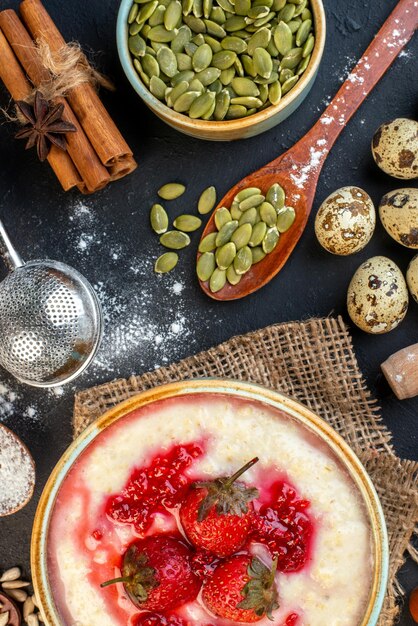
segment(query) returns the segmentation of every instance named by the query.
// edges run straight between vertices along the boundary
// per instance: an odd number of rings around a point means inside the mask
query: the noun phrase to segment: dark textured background
[[[0,418],[27,442],[37,462],[37,489],[32,502],[21,513],[0,520],[0,570],[18,562],[28,569],[30,531],[37,500],[48,474],[71,439],[70,423],[74,390],[117,377],[146,371],[216,344],[234,335],[273,323],[341,312],[348,321],[345,308],[346,289],[353,272],[363,260],[379,253],[391,257],[405,271],[413,252],[393,242],[378,223],[372,242],[359,254],[346,258],[330,257],[315,241],[312,218],[301,241],[284,270],[267,287],[243,301],[221,304],[212,302],[199,291],[193,269],[197,235],[174,274],[163,278],[153,275],[151,261],[161,252],[148,224],[148,212],[160,184],[176,179],[187,184],[189,193],[170,205],[171,216],[193,208],[201,190],[210,184],[216,185],[220,198],[232,184],[288,148],[308,130],[395,4],[393,0],[325,0],[328,22],[328,38],[324,57],[313,92],[292,117],[264,135],[242,142],[223,144],[192,140],[170,129],[150,113],[131,89],[119,65],[114,37],[118,0],[44,0],[47,8],[67,39],[78,39],[86,48],[102,52],[96,56],[97,64],[116,82],[117,94],[103,94],[104,101],[131,145],[140,165],[134,174],[92,197],[82,198],[75,193],[64,195],[47,165],[38,163],[33,153],[25,153],[23,143],[13,141],[14,128],[7,124],[0,126],[0,213],[24,259],[52,257],[76,266],[97,287],[105,309],[106,328],[103,346],[93,367],[71,387],[55,392],[25,388],[0,370]],[[327,161],[320,180],[314,210],[330,192],[343,185],[352,184],[365,188],[377,204],[385,192],[405,185],[385,175],[374,165],[369,148],[373,132],[382,122],[397,117],[417,117],[418,89],[417,37],[395,63],[342,134]],[[381,379],[379,364],[393,352],[418,341],[418,306],[412,301],[406,318],[399,328],[387,335],[374,337],[352,328],[355,350],[366,380],[382,406],[385,423],[393,431],[395,447],[401,456],[418,459],[417,432],[418,399],[398,402]],[[401,579],[408,590],[418,584],[418,568],[409,561],[403,569]],[[17,7],[17,1],[0,0],[0,8]],[[413,623],[405,610],[400,624],[408,626]],[[7,93],[0,91],[0,105],[8,105]],[[179,295],[172,286],[177,280],[183,289]]]

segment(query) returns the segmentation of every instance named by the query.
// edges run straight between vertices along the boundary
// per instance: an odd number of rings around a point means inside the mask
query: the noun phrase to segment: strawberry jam
[[[147,466],[135,469],[125,486],[119,494],[110,497],[106,505],[106,513],[113,521],[124,524],[133,524],[136,530],[141,533],[145,533],[151,526],[154,514],[167,508],[174,508],[180,505],[191,482],[185,472],[192,464],[194,460],[203,454],[203,449],[199,444],[192,443],[184,445],[177,445],[167,452],[155,456]]]
[[[276,481],[271,488],[271,501],[262,505],[254,519],[254,525],[253,538],[268,547],[272,555],[278,555],[278,570],[284,572],[296,572],[303,568],[308,560],[313,529],[313,525],[307,510],[310,504],[308,500],[299,499],[294,488],[284,481]]]
[[[296,613],[291,613],[286,619],[284,623],[284,626],[296,626],[298,622],[299,618],[299,615]]]

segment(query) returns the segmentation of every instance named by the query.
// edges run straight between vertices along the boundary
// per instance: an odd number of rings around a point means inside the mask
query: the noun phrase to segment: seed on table
[[[292,76],[294,77],[290,78],[283,83],[282,88],[282,95],[284,95],[290,91],[298,81],[299,80],[299,76]]]
[[[160,256],[156,261],[154,269],[156,273],[167,273],[171,271],[177,265],[179,258],[177,253],[173,252],[167,252]]]
[[[223,226],[227,223],[232,221],[232,217],[230,211],[225,207],[219,207],[215,213],[214,217],[215,225],[219,232]]]
[[[261,190],[257,187],[249,187],[243,189],[236,194],[233,201],[237,201],[239,203],[245,200],[251,196],[257,195],[261,194]]]
[[[199,199],[198,204],[198,212],[203,215],[204,215],[212,211],[216,203],[216,190],[214,186],[210,186],[203,191]]]
[[[237,274],[234,269],[233,265],[230,265],[226,271],[226,276],[227,280],[230,284],[234,286],[238,284],[242,278],[242,275]]]
[[[258,247],[254,247],[251,249],[252,255],[252,263],[255,264],[261,261],[266,257],[266,253],[263,250],[261,246],[256,246]]]
[[[263,27],[251,36],[248,42],[247,47],[248,54],[253,57],[257,48],[267,48],[268,45],[271,39],[271,30],[266,27]]]
[[[160,243],[165,247],[171,249],[177,250],[182,249],[190,244],[190,238],[185,232],[177,231],[168,231],[160,236]]]
[[[216,246],[219,247],[229,242],[232,235],[238,227],[238,221],[234,220],[224,224],[217,234],[216,239]]]
[[[280,21],[276,27],[274,31],[274,42],[277,49],[280,54],[284,56],[292,49],[293,37],[291,30],[286,22]]]
[[[216,103],[214,111],[214,116],[215,120],[220,121],[224,119],[226,115],[230,105],[230,96],[227,90],[223,89],[216,97]]]
[[[245,211],[254,207],[257,207],[263,203],[265,199],[264,195],[260,194],[253,194],[241,201],[240,202],[239,207],[241,211]]]
[[[151,209],[150,214],[150,220],[152,228],[156,234],[162,234],[167,231],[169,223],[168,216],[164,208],[159,204],[154,204]]]
[[[237,249],[234,242],[230,241],[217,249],[215,255],[217,266],[222,270],[226,270],[230,266],[234,259],[237,252]]]
[[[225,286],[226,282],[226,270],[221,270],[218,268],[216,268],[210,278],[209,286],[212,293],[215,293],[221,290]]]
[[[269,78],[272,73],[273,69],[273,63],[271,57],[268,52],[263,48],[259,47],[255,49],[253,57],[254,67],[258,75],[264,78]]]
[[[266,196],[266,200],[278,211],[284,207],[285,201],[285,192],[283,188],[277,183],[276,183],[271,186],[267,192]]]
[[[268,202],[263,202],[259,208],[260,217],[262,221],[266,223],[270,228],[276,225],[277,218],[277,214],[276,210],[273,205]]]
[[[235,244],[236,249],[238,250],[245,246],[247,246],[250,240],[252,234],[253,226],[249,223],[244,223],[235,230],[231,237],[231,242]]]
[[[207,68],[211,63],[213,54],[210,46],[206,42],[205,44],[200,45],[194,54],[192,58],[193,69],[197,72],[199,72]]]
[[[202,239],[200,243],[198,248],[199,252],[203,253],[206,252],[210,252],[216,249],[216,242],[217,232],[212,232]]]
[[[167,183],[160,188],[157,193],[162,199],[167,200],[171,200],[176,199],[184,193],[186,189],[185,185],[177,183]]]
[[[278,212],[277,216],[276,227],[279,232],[282,233],[286,232],[292,225],[295,220],[296,214],[294,208],[290,207],[284,207]]]
[[[279,233],[276,227],[273,227],[268,229],[262,243],[262,248],[265,253],[268,254],[273,251],[277,244],[279,240]]]
[[[239,226],[242,226],[243,224],[247,224],[247,223],[253,226],[259,221],[259,216],[258,211],[256,207],[252,207],[252,208],[245,210],[242,214],[239,220]]]
[[[193,232],[198,229],[199,229],[202,224],[202,220],[196,216],[188,214],[183,214],[176,218],[173,223],[174,227],[178,230],[184,232]]]
[[[19,579],[21,575],[21,571],[19,567],[12,567],[5,571],[0,578],[0,583],[3,583],[9,581],[13,581]]]
[[[213,252],[207,252],[202,253],[198,260],[196,269],[198,278],[203,282],[209,280],[215,269],[216,265],[215,256]]]
[[[247,245],[238,251],[234,259],[233,265],[236,273],[240,275],[244,274],[250,270],[252,263],[252,255],[251,250]]]
[[[262,242],[266,234],[267,230],[267,224],[263,221],[259,221],[261,222],[256,223],[252,228],[251,236],[249,240],[248,245],[253,248],[254,247],[259,246]]]

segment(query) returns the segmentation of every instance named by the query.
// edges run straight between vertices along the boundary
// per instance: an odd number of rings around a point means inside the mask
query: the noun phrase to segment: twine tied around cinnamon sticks
[[[35,92],[40,90],[47,99],[64,106],[64,119],[76,126],[77,132],[67,135],[68,153],[53,146],[47,158],[65,191],[76,186],[82,193],[91,193],[132,172],[137,166],[130,149],[97,95],[96,88],[99,84],[111,89],[111,83],[91,66],[78,44],[67,44],[43,6],[40,0],[23,0],[19,8],[24,24],[13,10],[0,11],[0,77],[14,100],[31,101]]]

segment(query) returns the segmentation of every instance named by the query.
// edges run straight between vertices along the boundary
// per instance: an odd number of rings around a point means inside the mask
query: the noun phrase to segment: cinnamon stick
[[[132,152],[99,98],[94,88],[87,82],[74,88],[68,93],[67,98],[74,112],[78,118],[100,159],[104,165],[109,166],[128,159],[132,167]],[[67,44],[42,4],[40,0],[23,0],[20,6],[20,11],[24,21],[35,40],[45,40],[53,53],[58,51]]]
[[[64,113],[63,118],[76,126],[78,132],[66,134],[68,152],[76,167],[85,185],[90,192],[96,191],[104,187],[110,180],[110,176],[107,170],[100,161],[71,108],[64,98],[56,98],[55,102],[64,104]],[[40,61],[36,47],[31,37],[17,15],[14,10],[5,10],[0,13],[0,27],[24,69],[34,85],[36,86],[50,79],[50,74]]]
[[[0,79],[14,100],[24,100],[30,93],[32,88],[29,82],[26,78],[13,52],[2,31],[0,29]],[[47,159],[65,192],[76,186],[82,186],[81,178],[70,157],[68,154],[55,146],[52,146]]]

